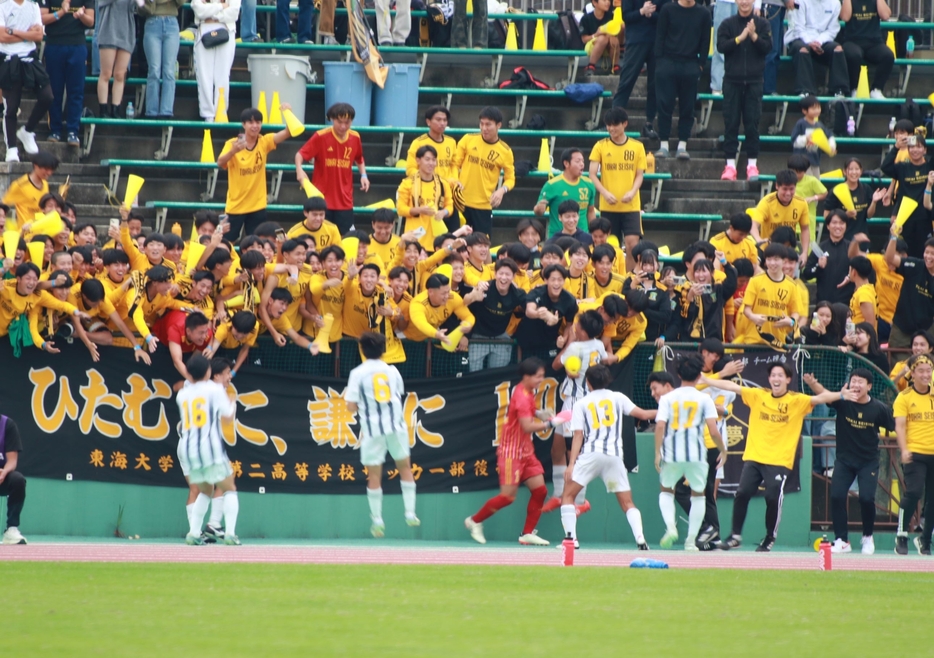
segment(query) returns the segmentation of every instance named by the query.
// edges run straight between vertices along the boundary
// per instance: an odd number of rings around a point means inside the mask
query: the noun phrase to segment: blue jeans
[[[785,8],[774,5],[762,5],[763,17],[770,22],[773,42],[772,51],[765,56],[765,65],[763,77],[763,94],[776,94],[777,86],[777,74],[783,47]]]
[[[240,23],[240,37],[243,42],[250,42],[255,40],[258,36],[257,31],[256,10],[257,4],[256,0],[242,0],[241,6]]]
[[[735,2],[726,2],[723,0],[719,0],[714,4],[713,19],[713,32],[714,46],[711,67],[711,90],[722,91],[723,87],[724,65],[724,56],[717,49],[716,44],[717,32],[721,23],[725,20],[737,14],[737,6]]]
[[[92,41],[92,47],[91,51],[92,57],[92,65],[91,70],[92,76],[99,76],[101,71],[99,54],[98,41],[100,30],[100,22],[99,18],[95,18],[95,23]],[[95,14],[97,17],[97,13],[95,10]]]
[[[313,0],[299,0],[299,10],[297,28],[297,43],[303,43],[312,41],[312,24],[313,4]],[[280,42],[291,37],[289,8],[290,4],[289,0],[277,0],[276,23],[276,40]]]
[[[175,71],[179,48],[179,26],[176,16],[154,16],[146,19],[144,30],[143,44],[148,63],[147,91],[145,113],[146,117],[163,116],[173,116],[176,84]]]
[[[66,133],[78,133],[80,129],[80,119],[83,107],[87,50],[85,45],[68,46],[47,44],[45,50],[46,64],[53,95],[53,102],[49,109],[50,132],[61,133],[63,122],[62,111],[63,101],[67,90],[67,105],[64,118],[67,122]]]

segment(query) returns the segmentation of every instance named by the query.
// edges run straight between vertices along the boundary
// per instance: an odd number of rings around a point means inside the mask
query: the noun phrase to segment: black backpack
[[[898,117],[899,120],[907,120],[911,121],[913,126],[916,127],[923,125],[924,115],[919,105],[909,98],[903,101],[899,106]]]
[[[895,31],[896,57],[900,59],[908,58],[907,44],[909,37],[913,38],[916,51],[921,45],[921,41],[924,33],[920,30],[900,29]],[[908,15],[898,15],[897,20],[899,22],[911,23],[916,22],[912,16]],[[921,124],[915,124],[916,126]]]
[[[527,89],[552,90],[547,84],[535,78],[527,68],[520,66],[515,68],[509,80],[504,81],[498,85],[500,89]]]
[[[849,136],[847,130],[847,124],[850,117],[856,118],[857,114],[857,109],[855,103],[845,98],[835,98],[830,105],[830,124],[834,135],[838,137],[845,136]]]
[[[584,45],[580,33],[578,24],[573,12],[568,11],[558,13],[558,19],[549,21],[548,26],[548,33],[547,37],[549,50],[584,50]]]
[[[508,31],[508,25],[506,21],[502,19],[498,19],[488,21],[488,48],[501,50],[505,48]]]

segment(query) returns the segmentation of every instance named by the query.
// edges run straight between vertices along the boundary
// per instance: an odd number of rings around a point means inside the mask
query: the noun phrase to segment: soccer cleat
[[[759,171],[756,165],[748,165],[746,170],[747,182],[757,182],[759,178]]]
[[[720,542],[718,546],[721,550],[729,550],[733,549],[738,548],[742,545],[741,537],[731,534],[727,539]]]
[[[238,536],[234,535],[229,535],[224,538],[224,544],[232,546],[240,546],[241,544],[240,540],[239,540]]]
[[[54,132],[49,134],[47,141],[52,143],[56,143],[61,141],[61,136],[58,132]]]
[[[736,166],[726,165],[721,175],[721,180],[728,181],[737,181],[737,171],[735,167]]]
[[[185,542],[187,545],[196,546],[201,546],[205,545],[204,540],[199,536],[190,533],[186,535]]]
[[[24,545],[28,543],[26,539],[15,526],[9,526],[3,534],[2,539],[2,544],[7,545]]]
[[[755,549],[756,552],[770,552],[774,546],[775,542],[775,538],[771,536],[766,536]]]
[[[20,162],[19,154],[17,147],[7,147],[5,159],[6,162]]]
[[[640,543],[638,541],[637,544],[637,549],[641,551],[647,551],[649,550],[649,546],[644,541]]]
[[[677,531],[667,530],[661,539],[660,544],[661,548],[666,549],[670,549],[678,538],[678,534]]]
[[[207,542],[210,543],[217,541],[223,540],[225,536],[224,530],[218,527],[208,524],[205,529],[202,536],[205,537]]]
[[[471,516],[465,519],[465,526],[472,538],[478,543],[485,544],[486,540],[483,533],[482,523],[478,523],[473,520]]]
[[[831,553],[850,553],[852,549],[850,543],[840,538],[836,538],[831,546]]]
[[[586,499],[583,504],[576,506],[576,514],[578,517],[590,511],[591,509],[591,504]]]
[[[542,509],[542,513],[548,513],[553,511],[561,506],[561,499],[557,497],[552,497],[543,505]]]
[[[22,143],[27,154],[36,154],[39,150],[35,137],[35,133],[30,132],[25,129],[24,125],[16,132],[16,136]]]
[[[68,146],[76,147],[80,146],[80,140],[77,134],[78,133],[70,132],[67,135],[67,142]]]
[[[416,527],[420,526],[421,522],[417,517],[413,515],[414,516],[406,516],[405,518],[406,524],[410,527]]]
[[[374,538],[383,538],[385,534],[385,526],[382,520],[374,520],[370,530],[371,534]]]
[[[865,555],[872,555],[875,551],[874,540],[872,536],[863,536],[861,539],[861,553]]]
[[[548,546],[550,542],[538,536],[536,529],[531,532],[523,535],[519,537],[519,543],[523,545],[542,546]]]
[[[895,547],[895,553],[899,555],[908,555],[908,536],[896,536]]]
[[[711,525],[709,525],[702,530],[697,539],[697,543],[699,544],[717,541],[720,539],[719,532]]]
[[[202,532],[200,536],[202,542],[206,545],[217,543],[217,539],[215,537],[207,535],[205,532]]]
[[[715,550],[718,548],[718,544],[713,540],[703,541],[705,542],[698,541],[696,544],[698,550],[702,552],[707,552]]]
[[[930,543],[924,544],[920,536],[913,539],[913,543],[918,551],[919,555],[924,555],[931,556],[931,548]]]

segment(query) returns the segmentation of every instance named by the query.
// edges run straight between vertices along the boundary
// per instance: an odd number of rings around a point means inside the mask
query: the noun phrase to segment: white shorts
[[[571,429],[571,423],[569,421],[555,428],[555,433],[560,435],[568,439],[573,439],[573,432]],[[573,406],[578,400],[569,397],[563,401],[562,407],[561,411],[569,411],[573,412]],[[568,449],[570,449],[570,442],[568,445]]]
[[[410,454],[409,440],[406,432],[395,432],[389,434],[374,436],[365,436],[361,439],[360,454],[362,464],[366,466],[384,465],[387,451],[397,461],[408,458]]]
[[[706,461],[702,462],[688,461],[690,462],[663,462],[660,472],[660,485],[668,489],[673,489],[677,483],[686,477],[693,492],[704,492],[706,484],[709,466]]]
[[[586,486],[593,480],[599,477],[604,481],[608,493],[616,493],[627,492],[631,490],[627,472],[621,457],[594,452],[596,453],[586,453],[579,456],[573,468],[572,480],[582,486]]]

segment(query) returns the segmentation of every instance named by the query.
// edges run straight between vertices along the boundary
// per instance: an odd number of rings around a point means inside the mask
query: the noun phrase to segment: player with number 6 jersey
[[[385,535],[385,526],[382,516],[382,501],[381,474],[387,450],[398,468],[407,526],[419,526],[420,522],[415,513],[415,495],[416,487],[410,464],[409,433],[404,419],[402,399],[404,392],[403,380],[398,370],[383,360],[386,349],[386,336],[368,331],[362,333],[359,343],[365,361],[350,372],[344,397],[350,413],[359,413],[360,458],[367,471],[367,494],[371,519],[371,534],[378,539]]]

